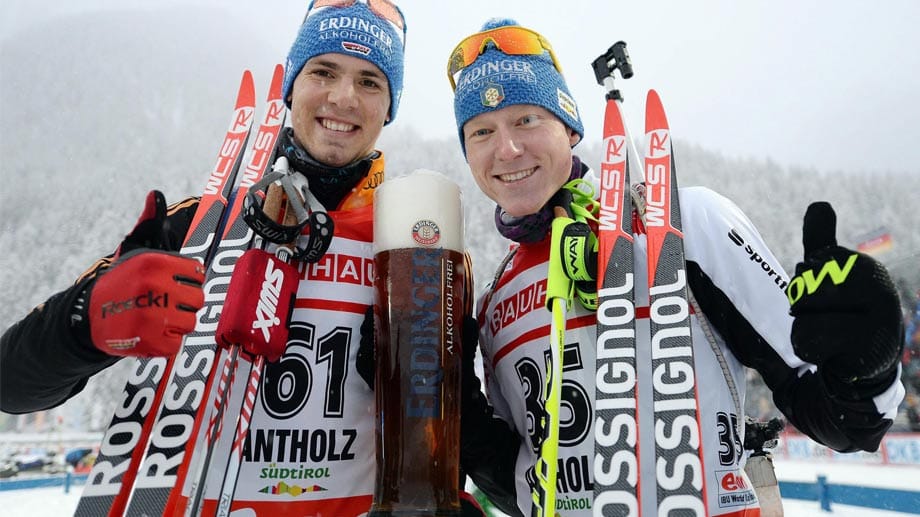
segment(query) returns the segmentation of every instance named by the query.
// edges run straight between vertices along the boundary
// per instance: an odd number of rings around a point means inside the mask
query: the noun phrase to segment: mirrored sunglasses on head
[[[551,45],[548,40],[538,33],[520,26],[513,25],[500,27],[477,33],[466,38],[457,45],[451,54],[447,66],[447,73],[452,89],[456,91],[456,76],[465,68],[473,64],[476,60],[486,49],[490,43],[507,55],[541,55],[544,51],[548,52],[557,71],[562,75],[562,69]]]
[[[374,14],[380,18],[391,22],[397,26],[400,30],[405,31],[405,20],[399,8],[389,0],[364,0],[363,3],[367,4],[369,8]],[[306,19],[314,9],[322,7],[337,7],[341,8],[350,7],[360,0],[314,0],[309,7],[307,11]]]

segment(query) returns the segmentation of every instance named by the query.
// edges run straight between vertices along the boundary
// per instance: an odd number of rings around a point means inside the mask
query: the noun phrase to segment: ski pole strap
[[[250,189],[244,200],[243,211],[243,218],[256,234],[273,243],[284,244],[295,242],[302,232],[304,227],[310,225],[309,238],[306,247],[295,247],[294,259],[312,263],[319,260],[331,244],[334,228],[334,222],[310,190],[306,177],[291,171],[286,157],[282,156],[276,161],[272,171],[268,173]],[[288,201],[287,205],[294,213],[296,220],[290,224],[279,223],[267,214],[260,201],[269,185],[277,182],[283,188]]]
[[[596,189],[590,182],[582,178],[577,178],[566,183],[563,187],[571,196],[568,211],[575,220],[582,222],[592,221],[597,222],[597,215],[599,212],[599,204],[596,198]]]

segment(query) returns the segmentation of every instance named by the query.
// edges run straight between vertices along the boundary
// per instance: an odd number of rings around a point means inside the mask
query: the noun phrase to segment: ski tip
[[[661,129],[666,129],[669,127],[665,111],[658,92],[651,88],[648,92],[646,102],[646,132]]]
[[[255,84],[251,70],[245,69],[242,76],[237,104],[237,108],[244,106],[253,106],[255,103]]]
[[[284,67],[280,64],[276,64],[274,68],[271,82],[270,87],[270,92],[279,92],[279,96],[282,89],[284,76]]]

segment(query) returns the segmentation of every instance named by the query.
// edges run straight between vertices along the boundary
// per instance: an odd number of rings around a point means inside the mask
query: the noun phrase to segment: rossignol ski
[[[696,375],[690,325],[690,309],[677,181],[669,125],[656,90],[649,90],[646,101],[645,168],[646,193],[645,218],[648,252],[649,315],[650,325],[654,433],[656,469],[657,513],[666,515],[673,511],[707,515],[707,510]]]
[[[613,71],[619,68],[624,79],[633,75],[624,44],[619,42],[593,63],[597,80],[607,88],[606,105],[603,129],[603,153],[601,163],[598,226],[598,302],[596,332],[596,358],[594,492],[595,515],[635,516],[639,514],[638,408],[636,362],[635,293],[632,221],[633,205],[629,190],[630,143],[619,104],[623,99],[613,85]]]
[[[162,381],[173,367],[174,358],[161,358],[134,359],[134,366],[126,383],[121,401],[103,438],[98,455],[75,512],[76,517],[121,516],[127,506],[137,472],[152,430],[155,414],[150,410],[158,407],[165,393],[166,383]],[[228,202],[228,196],[233,186],[250,132],[255,104],[255,95],[252,74],[247,70],[243,74],[230,124],[220,148],[217,162],[208,179],[182,249],[183,255],[197,258],[209,265],[215,236],[219,231]]]
[[[636,178],[645,190],[644,200],[635,207],[630,194],[629,166],[640,163],[621,113],[622,96],[613,86],[614,71],[618,69],[625,80],[632,76],[632,67],[624,42],[618,42],[592,63],[597,81],[607,89],[600,196],[596,370],[594,515],[638,515],[642,513],[669,514],[673,510],[706,515],[706,503],[698,402],[690,324],[690,314],[677,181],[668,123],[658,93],[650,89],[646,102],[645,161]],[[647,242],[649,342],[637,347],[633,221],[641,221]],[[642,466],[639,452],[641,439],[651,439],[654,450],[653,466]],[[639,392],[651,391],[652,416],[639,419]],[[650,360],[652,379],[639,379],[637,361]],[[650,491],[652,478],[641,484],[642,472],[654,472],[655,492]],[[648,349],[650,355],[639,358],[636,351]]]
[[[160,515],[184,511],[185,505],[180,496],[189,465],[188,461],[198,443],[203,421],[208,420],[211,396],[215,396],[220,375],[213,375],[217,349],[214,334],[235,262],[250,246],[254,234],[242,217],[242,205],[249,188],[259,180],[267,167],[286,113],[276,78],[284,72],[279,64],[274,71],[271,91],[265,106],[263,126],[273,126],[273,132],[259,132],[250,153],[250,158],[232,198],[224,229],[212,255],[204,286],[205,305],[199,312],[195,330],[186,336],[169,379],[164,400],[159,408],[146,455],[138,473],[128,511],[129,515]]]
[[[223,469],[227,451],[219,449],[218,444],[228,422],[232,425],[239,416],[233,409],[228,412],[226,408],[239,408],[245,380],[249,374],[249,361],[240,361],[222,348],[217,354],[216,367],[211,370],[205,402],[199,409],[196,418],[194,440],[190,441],[186,454],[187,459],[179,470],[177,487],[171,492],[167,507],[176,515],[195,515],[199,513],[205,486],[204,480],[212,468]],[[263,119],[256,134],[246,171],[250,171],[250,182],[236,190],[232,224],[237,226],[236,233],[241,234],[245,225],[241,212],[242,203],[251,187],[259,181],[272,161],[279,134],[284,123],[286,113],[282,96],[283,67],[276,65],[268,93]],[[211,330],[212,334],[217,328],[216,323]],[[226,285],[222,292],[226,296]],[[224,280],[229,284],[229,277]]]

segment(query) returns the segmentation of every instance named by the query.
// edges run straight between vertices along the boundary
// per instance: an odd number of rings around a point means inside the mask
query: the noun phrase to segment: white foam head
[[[374,254],[387,250],[422,247],[464,252],[462,196],[459,186],[440,172],[422,169],[417,169],[406,175],[394,178],[387,178],[374,192]]]

